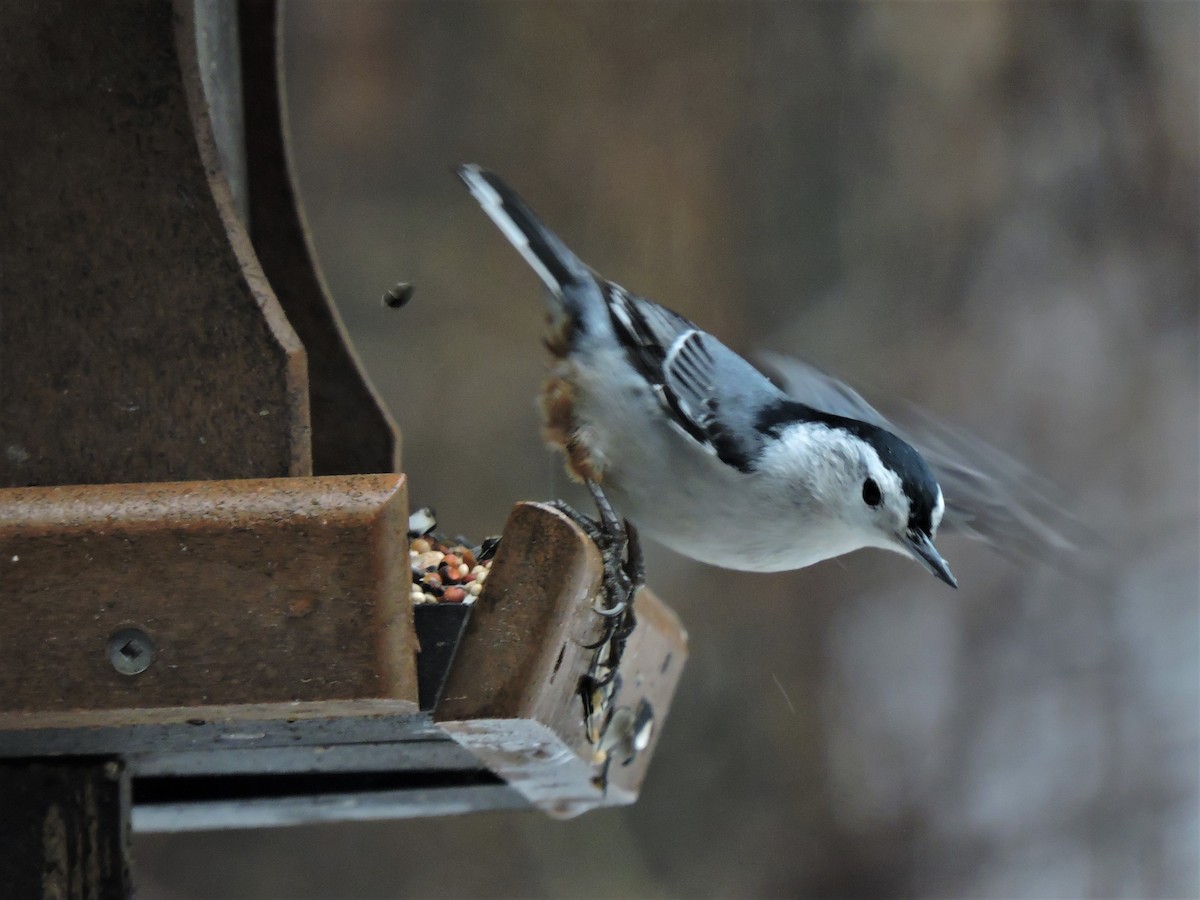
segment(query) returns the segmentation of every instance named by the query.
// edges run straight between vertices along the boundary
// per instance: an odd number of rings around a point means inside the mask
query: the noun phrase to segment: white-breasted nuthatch
[[[457,171],[477,201],[550,290],[551,333],[545,344],[558,359],[541,400],[548,440],[563,449],[570,474],[599,485],[623,516],[663,544],[692,558],[734,570],[769,572],[796,569],[864,547],[878,547],[910,555],[941,580],[956,588],[957,582],[933,542],[946,509],[939,480],[925,458],[851,388],[805,364],[776,358],[791,391],[785,393],[750,363],[681,316],[604,279],[583,263],[500,178],[474,164]],[[962,506],[964,523],[971,518],[969,504]]]

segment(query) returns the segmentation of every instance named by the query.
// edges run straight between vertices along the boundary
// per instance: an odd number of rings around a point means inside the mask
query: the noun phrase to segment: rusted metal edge
[[[157,482],[133,484],[79,485],[0,489],[0,528],[24,535],[46,534],[68,528],[87,530],[110,528],[154,528],[196,526],[219,528],[240,525],[242,517],[251,516],[276,524],[297,520],[347,520],[360,515],[368,492],[382,505],[403,489],[403,475],[388,474],[375,476],[246,479],[196,482]]]
[[[512,511],[484,591],[474,607],[434,718],[438,725],[541,809],[557,816],[571,816],[597,806],[630,803],[636,799],[687,655],[687,637],[677,617],[648,590],[639,591],[635,607],[639,623],[628,643],[618,671],[618,686],[611,699],[612,709],[650,709],[652,723],[642,736],[640,751],[629,762],[588,739],[580,683],[593,661],[592,645],[602,632],[601,618],[593,610],[601,585],[602,565],[595,546],[571,519],[554,507],[523,502]]]
[[[72,730],[94,732],[100,740],[88,740],[85,753],[118,752],[123,750],[116,730],[186,726],[179,731],[190,739],[230,725],[239,728],[247,723],[265,726],[251,729],[247,733],[268,735],[267,723],[312,723],[321,720],[329,722],[359,719],[375,721],[413,716],[418,712],[416,703],[410,700],[359,699],[353,700],[152,707],[90,710],[82,709],[62,711],[0,712],[0,757],[9,755],[5,735],[9,733],[39,731],[56,732],[53,753],[71,753]],[[22,741],[19,755],[27,755],[27,744]],[[293,741],[297,738],[289,731],[285,741]],[[161,740],[160,731],[154,731],[154,740]],[[135,749],[142,743],[135,741],[129,746]],[[427,725],[424,733],[435,734]]]
[[[132,812],[132,831],[139,833],[156,833],[239,828],[270,828],[330,822],[390,820],[434,816],[462,815],[482,811],[512,811],[529,809],[529,805],[522,795],[504,783],[452,784],[437,783],[392,790],[345,791],[316,777],[310,790],[288,796],[239,798],[235,800],[214,799],[173,802],[163,800],[135,803]]]
[[[295,476],[311,475],[314,471],[313,464],[309,369],[306,349],[286,315],[256,255],[246,226],[238,213],[237,204],[222,165],[200,69],[196,30],[195,0],[174,0],[175,22],[175,42],[187,104],[198,151],[216,208],[238,266],[272,336],[287,356],[286,375],[288,406],[288,427],[292,437],[292,458],[289,474]]]
[[[416,643],[408,591],[407,508],[404,475],[385,475],[0,489],[0,715],[28,718],[106,712],[125,721],[136,709],[359,700],[417,702]],[[124,672],[113,635],[140,632],[150,647],[142,670]]]
[[[602,562],[594,545],[569,517],[549,505],[534,503],[517,503],[509,517],[483,593],[475,603],[435,716],[438,721],[483,718],[515,718],[532,714],[547,682],[563,685],[564,697],[574,689],[568,682],[583,672],[584,644],[592,642],[601,634],[602,621],[589,608],[601,584]]]

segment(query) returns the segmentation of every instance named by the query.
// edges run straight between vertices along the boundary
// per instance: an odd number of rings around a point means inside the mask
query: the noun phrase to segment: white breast
[[[864,536],[830,515],[817,497],[810,503],[795,503],[795,489],[785,496],[777,484],[756,473],[744,473],[724,463],[671,425],[642,378],[630,368],[619,350],[593,354],[586,369],[566,363],[564,373],[577,385],[576,416],[582,437],[603,473],[602,487],[616,507],[644,533],[680,553],[703,562],[735,570],[769,572],[796,569],[866,546]]]

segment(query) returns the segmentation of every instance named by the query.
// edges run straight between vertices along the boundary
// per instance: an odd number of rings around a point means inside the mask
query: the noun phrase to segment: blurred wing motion
[[[942,487],[946,508],[940,532],[961,534],[986,542],[1011,559],[1046,557],[1075,548],[1085,531],[1066,506],[1067,498],[1054,486],[1017,461],[965,431],[941,422],[914,406],[908,406],[902,422],[889,421],[848,385],[803,361],[781,354],[763,353],[758,355],[767,373],[791,398],[831,414],[855,418],[883,427],[910,443],[923,455]]]

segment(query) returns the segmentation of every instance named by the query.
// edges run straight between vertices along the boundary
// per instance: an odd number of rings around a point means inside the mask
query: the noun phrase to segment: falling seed
[[[411,283],[405,282],[399,282],[383,294],[382,302],[385,307],[396,309],[403,307],[409,302],[414,292],[414,287]]]

